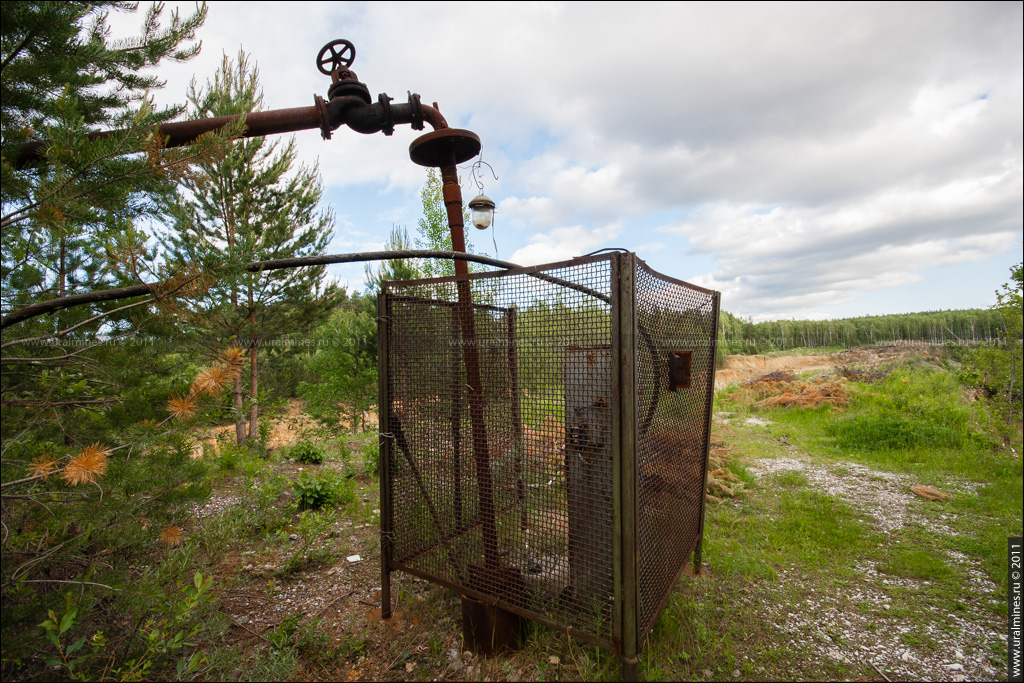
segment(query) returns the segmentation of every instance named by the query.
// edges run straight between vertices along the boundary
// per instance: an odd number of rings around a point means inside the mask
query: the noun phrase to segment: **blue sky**
[[[991,305],[1011,266],[1022,259],[1024,88],[1024,16],[1021,3],[743,4],[721,3],[214,3],[200,35],[204,51],[191,63],[166,67],[158,103],[182,102],[188,81],[211,78],[224,52],[233,57],[241,47],[257,62],[268,108],[306,106],[330,84],[313,63],[322,44],[345,37],[357,46],[353,69],[370,89],[404,101],[407,89],[438,105],[451,125],[476,131],[500,180],[487,179],[484,191],[499,204],[494,234],[500,258],[526,264],[554,261],[610,246],[634,250],[658,271],[722,291],[724,309],[757,319],[838,317]],[[327,143],[314,130],[296,136],[301,161],[319,163],[326,189],[324,199],[338,216],[332,253],[378,249],[394,224],[415,232],[425,171],[408,160],[408,145],[418,134],[404,126],[393,137],[360,135],[342,127]],[[333,267],[331,274],[356,289],[364,286],[362,266]],[[490,232],[468,235],[478,250],[494,254]],[[118,33],[138,25],[138,16],[114,21]]]

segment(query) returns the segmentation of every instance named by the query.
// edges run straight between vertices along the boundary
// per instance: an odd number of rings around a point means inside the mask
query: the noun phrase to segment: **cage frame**
[[[707,476],[720,305],[720,293],[658,273],[631,252],[619,250],[557,262],[493,272],[406,281],[384,281],[378,296],[378,399],[380,432],[381,560],[381,617],[392,617],[391,573],[399,570],[567,634],[611,652],[622,660],[624,677],[634,678],[640,650],[688,564],[700,573],[705,521]],[[397,296],[392,290],[411,285],[441,284],[525,275],[532,276],[579,291],[581,286],[547,275],[544,271],[607,261],[610,268],[610,305],[612,526],[613,603],[610,638],[602,637],[497,597],[445,579],[393,558],[394,519],[391,465],[395,456],[395,437],[387,431],[391,421],[391,393],[389,387],[389,361],[392,303]],[[701,292],[710,298],[712,307],[709,346],[710,361],[704,391],[702,457],[698,529],[694,546],[678,567],[671,567],[674,578],[660,596],[652,616],[641,624],[638,456],[638,429],[640,421],[640,359],[637,302],[637,274],[642,270],[666,283]]]

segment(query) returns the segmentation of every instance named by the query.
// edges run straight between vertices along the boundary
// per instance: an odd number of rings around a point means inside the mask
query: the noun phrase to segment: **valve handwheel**
[[[320,72],[326,75],[330,75],[335,71],[342,67],[347,69],[354,62],[355,54],[355,49],[353,43],[344,39],[337,39],[326,44],[320,51],[317,58],[317,65]]]

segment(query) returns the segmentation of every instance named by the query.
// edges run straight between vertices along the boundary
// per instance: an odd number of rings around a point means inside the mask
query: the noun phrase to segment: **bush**
[[[349,503],[355,500],[355,496],[350,486],[334,472],[329,471],[311,475],[307,472],[301,472],[299,476],[292,484],[296,505],[299,510],[317,510]]]
[[[307,464],[323,464],[325,457],[324,450],[318,446],[309,442],[304,441],[295,445],[291,452],[291,457],[300,462]]]

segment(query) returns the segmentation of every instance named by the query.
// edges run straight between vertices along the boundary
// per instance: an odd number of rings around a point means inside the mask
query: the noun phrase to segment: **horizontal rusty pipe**
[[[357,96],[340,96],[326,102],[318,96],[312,106],[253,112],[246,115],[246,127],[241,137],[258,137],[319,128],[325,138],[330,137],[330,132],[344,125],[357,132],[368,134],[379,132],[389,125],[400,124],[414,124],[421,119],[436,129],[447,128],[448,124],[436,107],[421,105],[410,95],[410,103],[391,105],[386,112],[380,103],[368,104]],[[162,143],[164,147],[175,147],[190,144],[203,135],[220,129],[237,120],[238,114],[218,117],[174,122],[162,124],[152,129],[163,138]],[[16,152],[12,161],[15,168],[22,168],[44,159],[50,142],[43,140],[24,143]],[[89,140],[104,139],[123,131],[96,131],[86,135]]]
[[[322,119],[320,107],[314,106],[255,112],[246,115],[246,129],[242,137],[255,137],[299,131],[321,127]],[[166,147],[177,147],[192,143],[203,135],[220,129],[238,119],[238,114],[217,117],[165,123],[153,128],[163,139],[162,144]],[[26,143],[19,148],[14,157],[13,164],[15,168],[23,168],[33,162],[44,159],[49,142],[42,140]],[[86,135],[89,140],[105,139],[124,131],[97,131]]]

